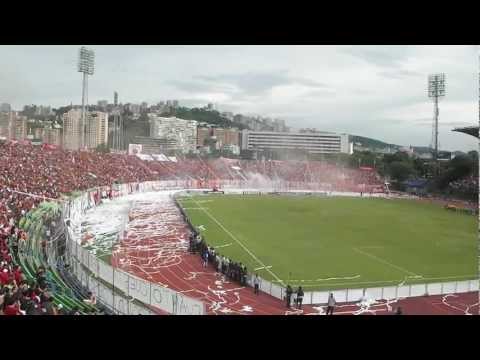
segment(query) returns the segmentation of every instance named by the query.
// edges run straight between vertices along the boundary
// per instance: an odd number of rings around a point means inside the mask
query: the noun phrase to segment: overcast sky
[[[355,46],[89,46],[96,51],[95,75],[89,80],[89,103],[104,99],[113,102],[113,92],[118,90],[121,103],[146,101],[150,104],[169,99],[178,99],[181,105],[202,106],[209,102],[215,102],[220,110],[282,118],[293,128],[314,127],[320,130],[340,132],[371,137],[391,143],[406,145],[428,146],[431,142],[433,105],[427,95],[427,78],[429,73],[445,72],[447,81],[447,96],[440,101],[440,148],[447,150],[478,150],[478,141],[466,135],[452,132],[452,127],[478,125],[478,68],[478,47],[472,46]],[[75,71],[79,46],[0,46],[0,102],[10,103],[17,110],[27,104],[58,106],[81,103],[81,74]]]

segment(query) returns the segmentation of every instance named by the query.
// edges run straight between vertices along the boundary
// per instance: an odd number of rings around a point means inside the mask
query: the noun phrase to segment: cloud
[[[395,68],[401,66],[409,57],[409,48],[402,46],[352,46],[343,49],[344,52],[369,64],[385,68]]]
[[[217,102],[220,110],[284,118],[288,125],[296,128],[315,127],[320,130],[352,133],[402,145],[428,145],[430,141],[433,106],[426,93],[428,73],[445,72],[447,76],[447,94],[440,102],[441,147],[468,150],[478,147],[478,140],[450,131],[453,127],[478,123],[478,49],[471,46],[92,46],[96,52],[96,72],[89,80],[89,100],[91,104],[101,99],[112,100],[114,91],[118,91],[121,103],[156,102],[169,99],[178,99],[182,105],[202,106],[209,102]],[[27,104],[42,104],[54,107],[81,102],[81,75],[75,71],[78,46],[0,46],[0,102],[10,102],[16,110]]]
[[[398,79],[402,80],[408,77],[419,77],[424,75],[421,72],[405,70],[397,69],[398,70],[380,71],[379,74],[380,75],[384,77],[394,79]]]
[[[308,79],[296,76],[289,76],[286,70],[281,70],[266,72],[252,72],[237,74],[226,74],[209,76],[203,75],[197,76],[193,79],[202,80],[208,84],[219,86],[229,86],[232,88],[236,88],[241,92],[252,95],[266,94],[275,87],[291,85],[300,85],[312,88],[326,88],[329,86],[325,84],[312,79]]]

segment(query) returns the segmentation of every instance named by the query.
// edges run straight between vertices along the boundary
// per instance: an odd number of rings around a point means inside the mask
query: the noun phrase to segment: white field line
[[[318,282],[334,280],[351,280],[356,279],[360,277],[360,275],[354,275],[356,276],[341,277],[337,277],[323,278],[306,280],[300,279],[291,279],[288,281],[299,282]]]
[[[376,281],[354,282],[331,283],[325,284],[313,284],[301,285],[304,287],[314,287],[323,285],[328,286],[333,286],[350,285],[354,286],[359,285],[385,283],[389,283],[398,284],[405,281],[405,278],[400,280],[386,280]],[[461,276],[437,277],[422,277],[421,280],[441,280],[454,279],[475,280],[473,279],[467,279],[471,277],[476,277],[479,275],[463,275]],[[290,280],[293,282],[302,282],[299,280]],[[315,280],[303,280],[311,282]]]
[[[253,270],[256,271],[263,269],[269,269],[273,267],[271,266],[262,267],[264,266],[256,268]]]
[[[398,270],[408,274],[412,276],[418,277],[422,277],[422,276],[412,272],[408,270],[397,265],[391,263],[387,261],[369,253],[363,251],[357,248],[351,248],[355,251],[359,253],[374,259],[384,264],[394,268]]]
[[[275,274],[259,259],[242,243],[227,229],[213,216],[205,209],[203,209],[199,203],[193,198],[192,198],[197,204],[200,208],[202,208],[206,215],[207,215],[220,227],[236,242],[261,266],[264,267],[267,272],[284,286],[285,286],[285,283]]]
[[[233,243],[229,243],[227,244],[226,244],[215,246],[212,247],[215,249],[226,247],[233,245]]]

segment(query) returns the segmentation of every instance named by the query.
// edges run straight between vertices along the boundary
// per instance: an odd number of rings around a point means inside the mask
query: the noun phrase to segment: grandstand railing
[[[378,300],[393,300],[403,298],[437,295],[457,294],[462,293],[475,292],[480,290],[479,282],[478,278],[473,280],[467,280],[443,282],[388,286],[382,287],[374,287],[342,289],[319,291],[308,291],[304,292],[303,304],[320,305],[327,304],[329,295],[331,292],[338,303],[358,302],[363,298]],[[278,299],[285,300],[285,288],[262,278],[260,285],[260,290]],[[252,280],[250,280],[248,285],[252,286]]]

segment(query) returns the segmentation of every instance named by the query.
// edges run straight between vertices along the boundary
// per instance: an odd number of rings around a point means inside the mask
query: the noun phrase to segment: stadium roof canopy
[[[462,132],[468,134],[475,137],[479,138],[479,126],[469,126],[471,127],[456,128],[451,131]]]

